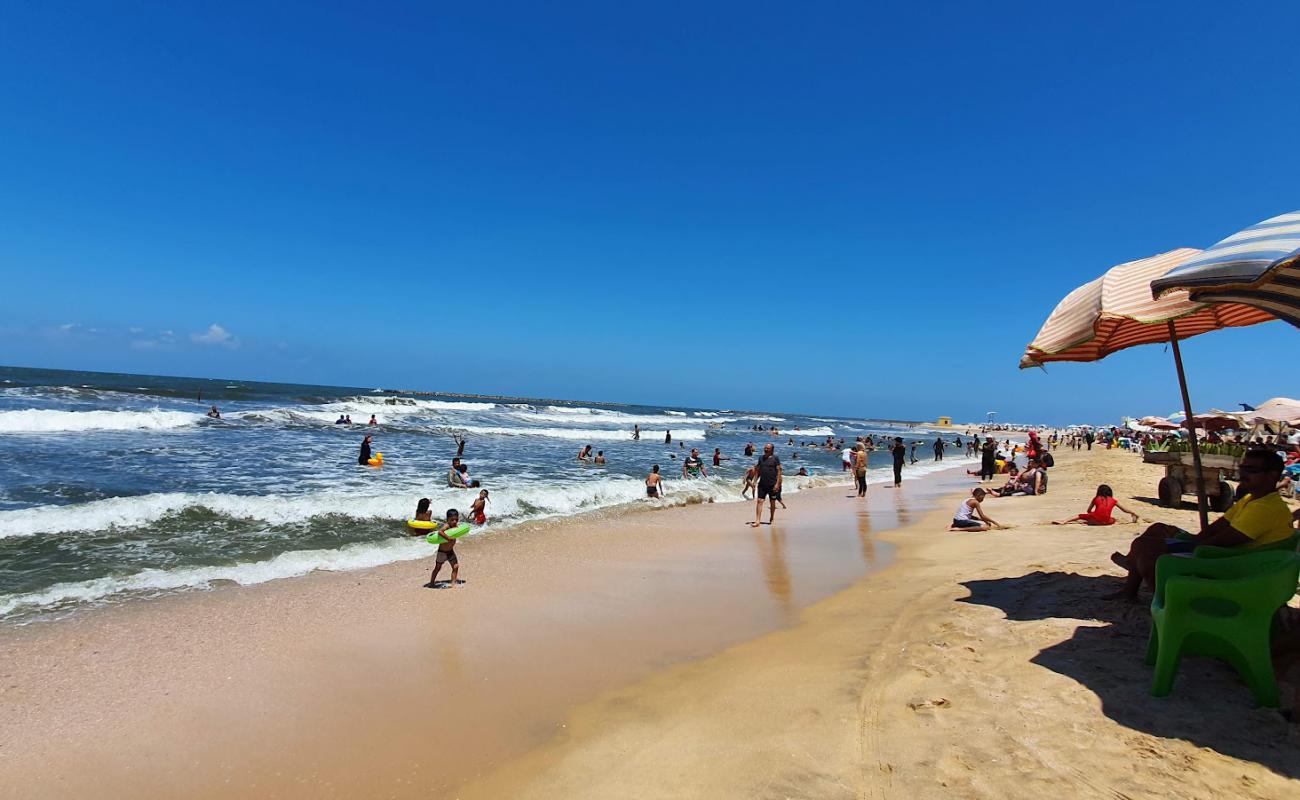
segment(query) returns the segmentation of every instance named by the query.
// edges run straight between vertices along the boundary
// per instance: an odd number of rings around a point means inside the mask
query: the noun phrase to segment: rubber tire
[[[1231,507],[1234,502],[1234,491],[1230,484],[1225,481],[1220,481],[1219,486],[1219,495],[1213,499],[1212,508],[1219,513],[1224,513]]]
[[[1183,487],[1180,481],[1174,478],[1168,476],[1161,479],[1158,485],[1158,496],[1162,505],[1169,508],[1175,508],[1180,506],[1182,502],[1182,495]]]

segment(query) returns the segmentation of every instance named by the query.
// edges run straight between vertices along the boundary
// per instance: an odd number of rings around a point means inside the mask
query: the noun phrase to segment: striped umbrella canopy
[[[1153,298],[1150,282],[1201,255],[1199,249],[1181,248],[1144,259],[1117,265],[1095,280],[1074,290],[1055,308],[1020,360],[1021,369],[1056,361],[1096,361],[1122,349],[1146,343],[1170,343],[1185,413],[1191,419],[1193,415],[1179,344],[1182,339],[1223,328],[1250,325],[1275,319],[1270,313],[1254,306],[1234,303],[1208,303],[1191,299],[1185,290],[1170,291]],[[1193,419],[1191,445],[1201,527],[1208,526],[1208,500]]]
[[[1170,321],[1178,340],[1223,328],[1250,325],[1271,320],[1273,315],[1252,306],[1237,304],[1214,304],[1190,300],[1186,291],[1171,291],[1154,300],[1149,287],[1153,279],[1165,275],[1203,252],[1192,248],[1181,248],[1158,255],[1114,266],[1098,278],[1074,290],[1059,303],[1020,359],[1021,369],[1056,361],[1089,362],[1099,360],[1114,352],[1137,345],[1171,341]]]
[[[1152,282],[1150,291],[1157,298],[1180,291],[1188,291],[1193,301],[1250,304],[1300,328],[1300,210],[1271,218],[1226,238]]]

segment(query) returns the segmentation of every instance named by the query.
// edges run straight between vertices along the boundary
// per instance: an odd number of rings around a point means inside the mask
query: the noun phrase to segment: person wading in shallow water
[[[763,454],[757,462],[758,482],[756,496],[756,514],[754,522],[750,523],[752,527],[758,527],[761,523],[761,519],[764,500],[768,500],[770,509],[769,524],[774,522],[776,504],[780,501],[782,482],[782,469],[780,460],[775,454],[773,445],[769,443],[763,447]]]
[[[901,437],[896,437],[891,448],[891,452],[893,459],[894,487],[896,488],[901,485],[902,475],[902,471],[907,451],[905,446]]]

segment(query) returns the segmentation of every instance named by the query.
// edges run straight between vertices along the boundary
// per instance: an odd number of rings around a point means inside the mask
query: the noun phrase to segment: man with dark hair
[[[1292,534],[1290,510],[1275,489],[1283,469],[1283,460],[1275,451],[1261,449],[1248,451],[1239,467],[1241,496],[1225,514],[1198,533],[1189,537],[1186,531],[1163,523],[1153,524],[1134,540],[1127,554],[1113,553],[1110,560],[1128,572],[1125,587],[1109,597],[1134,600],[1143,581],[1154,587],[1156,561],[1160,556],[1170,553],[1187,553],[1202,545],[1249,549],[1283,540]]]
[[[756,514],[754,523],[750,523],[752,527],[758,527],[761,523],[762,510],[764,500],[768,500],[770,508],[769,525],[774,521],[776,504],[781,500],[782,474],[781,460],[775,455],[773,443],[766,443],[763,449],[763,453],[755,467],[758,476],[756,496]]]
[[[895,437],[894,442],[890,449],[893,459],[894,487],[896,488],[901,485],[903,467],[907,454],[907,450],[901,437]]]

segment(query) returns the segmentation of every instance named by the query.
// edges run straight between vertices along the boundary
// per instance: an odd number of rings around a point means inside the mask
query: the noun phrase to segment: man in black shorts
[[[757,528],[761,523],[761,518],[764,500],[768,500],[770,509],[769,524],[774,521],[776,503],[780,500],[782,484],[782,469],[780,459],[775,455],[773,444],[769,443],[764,446],[763,453],[756,465],[758,477],[756,496],[756,518],[750,525]]]
[[[895,437],[894,442],[891,448],[891,452],[893,459],[894,488],[901,486],[902,472],[907,451],[905,446],[901,437]]]

